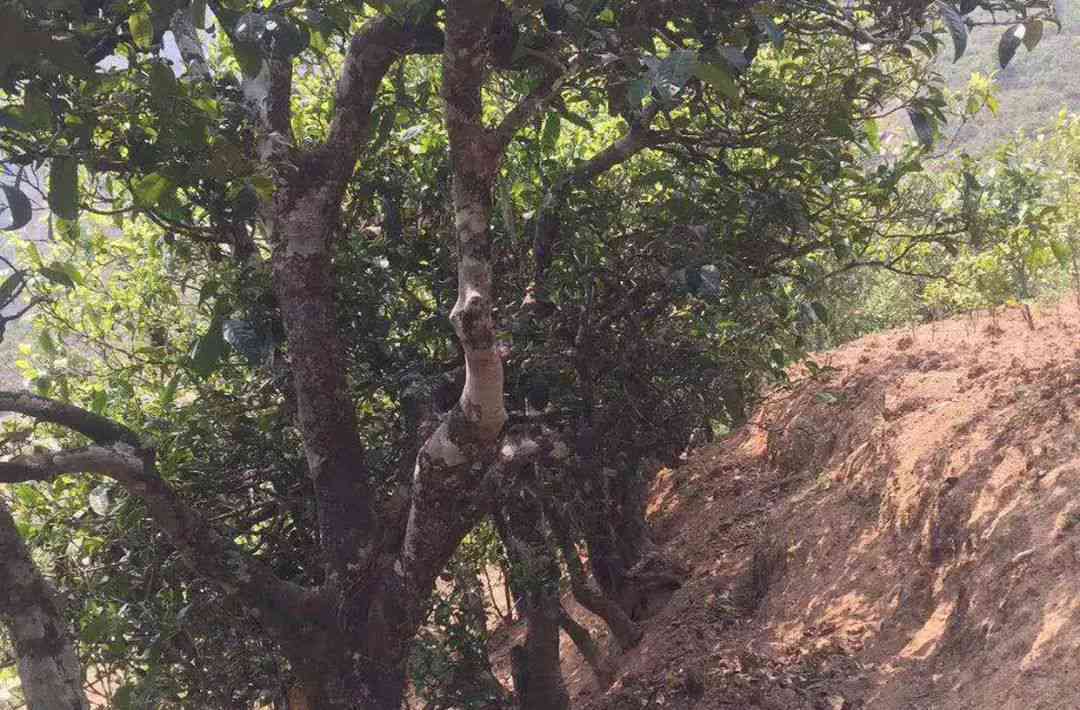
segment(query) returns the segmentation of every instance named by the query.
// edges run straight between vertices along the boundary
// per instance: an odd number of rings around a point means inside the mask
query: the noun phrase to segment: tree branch
[[[212,580],[228,593],[237,595],[249,606],[267,612],[265,623],[280,630],[300,623],[296,616],[303,612],[311,597],[303,588],[281,580],[262,564],[216,533],[203,519],[181,500],[174,490],[161,478],[154,463],[154,451],[139,447],[137,436],[126,427],[80,408],[27,394],[0,392],[0,411],[14,412],[67,427],[94,440],[96,445],[75,449],[18,457],[0,464],[0,483],[49,480],[63,474],[96,473],[110,477],[144,502],[150,514],[194,570]]]
[[[282,182],[264,216],[274,249],[273,283],[281,308],[297,401],[297,420],[317,498],[320,533],[331,585],[346,575],[348,569],[367,570],[369,557],[375,553],[378,522],[355,411],[346,377],[347,365],[338,327],[332,246],[339,229],[341,201],[370,127],[371,110],[382,80],[394,60],[423,45],[430,32],[419,27],[403,26],[388,17],[368,22],[350,43],[337,92],[337,102],[326,143],[304,154],[285,144],[264,153],[263,159],[273,164],[280,156],[296,163],[278,174]]]
[[[453,177],[452,194],[458,252],[458,296],[450,316],[465,356],[465,383],[458,401],[421,448],[415,467],[412,497],[403,548],[406,579],[417,591],[424,592],[483,509],[474,499],[484,471],[496,459],[495,444],[506,421],[503,363],[497,347],[493,314],[491,244],[489,226],[492,208],[491,188],[499,166],[499,154],[493,149],[483,124],[481,90],[485,78],[486,40],[498,3],[494,0],[451,0],[446,7],[446,43],[443,58],[443,95]]]
[[[36,481],[49,481],[62,474],[91,473],[110,475],[131,465],[125,454],[136,451],[129,445],[119,444],[126,447],[126,451],[119,449],[114,445],[108,447],[94,446],[68,450],[19,456],[7,461],[0,461],[0,483],[18,483]],[[141,468],[142,462],[136,456],[133,462]]]
[[[440,52],[443,48],[442,35],[432,23],[404,25],[393,19],[385,17],[368,22],[351,41],[342,68],[336,94],[336,102],[327,139],[319,152],[327,158],[328,176],[332,183],[343,185],[352,175],[358,156],[359,149],[367,140],[370,128],[370,115],[382,80],[393,62],[410,53],[429,54]]]
[[[21,414],[37,420],[57,424],[79,433],[100,444],[108,444],[121,442],[137,448],[142,445],[137,434],[128,428],[116,422],[78,407],[24,392],[0,391],[0,411]]]
[[[560,72],[553,70],[548,72],[537,86],[507,114],[491,134],[494,149],[502,154],[520,129],[538,113],[559,95],[562,88],[572,74],[565,68]]]
[[[659,109],[658,103],[653,103],[644,109],[641,117],[622,138],[560,177],[544,196],[536,222],[534,241],[534,276],[522,305],[525,309],[538,315],[551,311],[544,293],[545,274],[554,256],[553,252],[561,227],[559,213],[574,187],[592,180],[648,148],[659,144],[664,136],[649,128]]]

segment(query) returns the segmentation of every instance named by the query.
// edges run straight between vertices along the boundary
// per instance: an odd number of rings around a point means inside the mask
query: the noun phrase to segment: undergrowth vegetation
[[[1019,133],[979,159],[964,153],[943,162],[937,170],[913,176],[909,188],[922,194],[944,212],[956,215],[963,226],[952,241],[930,245],[901,241],[887,245],[876,256],[880,266],[843,272],[823,283],[820,297],[834,317],[818,329],[817,344],[825,348],[875,331],[978,311],[993,313],[996,309],[1070,297],[1080,298],[1080,211],[1076,197],[1080,194],[1080,117],[1062,111],[1054,123],[1042,129]],[[893,266],[897,256],[903,254],[903,266]]]

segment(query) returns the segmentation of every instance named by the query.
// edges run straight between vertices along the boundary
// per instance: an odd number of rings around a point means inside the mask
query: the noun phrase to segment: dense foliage
[[[154,473],[222,544],[163,530],[161,502],[126,480],[67,475],[11,487],[10,504],[65,597],[84,663],[97,670],[116,707],[247,707],[280,700],[301,680],[313,694],[312,675],[351,674],[289,645],[292,638],[374,637],[345,652],[342,669],[381,644],[397,670],[410,650],[415,689],[436,707],[491,706],[508,700],[489,676],[480,570],[493,564],[507,571],[532,633],[557,617],[560,555],[577,595],[583,577],[630,620],[647,608],[634,567],[651,554],[641,495],[655,464],[675,459],[691,440],[740,422],[763,383],[782,379],[785,365],[830,337],[853,335],[850,305],[832,287],[875,265],[891,275],[947,276],[1000,303],[1003,281],[1031,296],[1050,266],[1074,254],[1042,198],[1067,182],[1011,148],[991,175],[966,162],[956,174],[920,175],[929,146],[950,112],[964,120],[994,102],[989,84],[977,82],[952,105],[931,62],[947,41],[958,56],[967,44],[963,7],[897,3],[763,3],[747,8],[710,3],[473,3],[456,17],[468,29],[471,8],[491,15],[471,43],[454,44],[454,3],[280,3],[155,3],[0,5],[0,20],[14,50],[0,62],[0,149],[12,178],[3,188],[12,227],[47,218],[49,238],[21,240],[0,300],[33,304],[34,338],[22,346],[19,367],[39,395],[124,424],[153,452]],[[498,353],[499,400],[508,417],[470,463],[498,470],[495,453],[540,430],[571,457],[514,471],[493,494],[459,466],[429,476],[435,434],[469,413],[463,365],[487,350]],[[251,560],[260,576],[304,593],[296,608],[314,612],[294,629],[195,548]],[[12,466],[55,448],[87,443],[58,422],[6,419],[0,451]],[[398,547],[448,549],[406,594],[393,587]],[[491,339],[470,333],[460,296],[487,278]],[[919,137],[915,144],[883,147],[880,121],[908,112]],[[933,284],[917,297],[961,309],[984,304]],[[416,521],[447,512],[471,523],[438,536]],[[1008,32],[1058,17],[1059,9],[1032,3]],[[363,62],[385,42],[397,42],[381,74]],[[431,480],[456,482],[430,503]],[[461,56],[488,70],[476,84]],[[1075,122],[1065,121],[1053,140],[1076,134]],[[421,610],[394,608],[399,597]]]

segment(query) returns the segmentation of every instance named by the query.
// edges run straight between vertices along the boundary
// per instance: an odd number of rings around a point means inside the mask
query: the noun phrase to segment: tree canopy
[[[622,649],[635,645],[654,590],[678,582],[678,565],[657,553],[645,525],[643,492],[653,465],[675,459],[691,440],[741,422],[760,385],[810,348],[809,331],[831,319],[822,295],[832,276],[863,266],[927,274],[934,254],[958,251],[971,229],[963,209],[946,209],[913,180],[949,113],[968,117],[994,102],[990,86],[976,81],[959,103],[946,96],[932,62],[947,42],[961,56],[978,6],[1003,17],[1002,65],[1061,14],[1056,3],[820,2],[390,0],[386,2],[18,2],[0,3],[0,145],[8,230],[46,221],[48,240],[23,239],[0,287],[0,304],[31,308],[36,331],[19,364],[36,392],[0,392],[0,410],[22,415],[4,423],[0,467],[34,546],[47,551],[58,585],[78,598],[72,611],[84,662],[124,677],[112,700],[119,707],[250,707],[297,686],[319,708],[398,708],[410,667],[424,676],[416,685],[449,706],[559,708],[567,703],[558,668],[558,628],[571,627],[558,598],[563,567],[577,599],[604,619]],[[514,699],[492,677],[473,635],[429,630],[466,616],[477,627],[475,565],[502,559],[529,629]],[[903,145],[882,136],[887,117],[907,112],[918,140]],[[452,645],[445,667],[431,660],[429,643]]]

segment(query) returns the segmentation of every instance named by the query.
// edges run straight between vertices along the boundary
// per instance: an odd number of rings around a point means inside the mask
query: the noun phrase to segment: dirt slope
[[[817,358],[828,369],[814,379],[803,373],[792,388],[774,393],[747,427],[717,445],[694,453],[685,466],[659,474],[651,507],[655,529],[668,550],[693,569],[686,584],[648,625],[644,643],[620,660],[620,680],[602,695],[571,653],[567,663],[578,708],[617,710],[650,707],[678,708],[938,710],[1048,710],[1080,708],[1080,311],[1066,304],[1034,313],[1034,331],[1018,309],[992,319],[964,319],[869,337]]]

